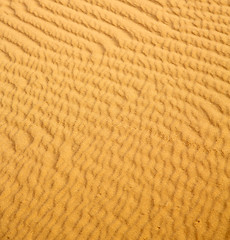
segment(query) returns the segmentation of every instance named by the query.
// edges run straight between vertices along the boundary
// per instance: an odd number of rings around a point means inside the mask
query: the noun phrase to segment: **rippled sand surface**
[[[196,240],[230,240],[230,2],[226,0],[0,0],[0,240]]]

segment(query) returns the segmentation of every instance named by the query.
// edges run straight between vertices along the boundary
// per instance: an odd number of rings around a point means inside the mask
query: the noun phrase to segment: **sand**
[[[230,240],[230,2],[225,0],[12,0],[0,0],[0,240],[196,240]]]

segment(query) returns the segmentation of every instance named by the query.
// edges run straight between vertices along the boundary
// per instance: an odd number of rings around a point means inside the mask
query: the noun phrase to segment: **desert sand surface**
[[[0,0],[0,240],[230,240],[230,2],[226,0]]]

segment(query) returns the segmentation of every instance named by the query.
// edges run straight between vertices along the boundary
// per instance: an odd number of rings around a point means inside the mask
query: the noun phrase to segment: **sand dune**
[[[0,240],[161,240],[221,240],[230,239],[230,2],[225,0],[52,0],[0,0]]]

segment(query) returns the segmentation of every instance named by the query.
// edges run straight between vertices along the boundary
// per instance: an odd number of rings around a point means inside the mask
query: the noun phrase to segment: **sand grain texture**
[[[226,240],[230,238],[230,2],[225,0],[35,0],[0,0],[0,240],[172,240]]]

